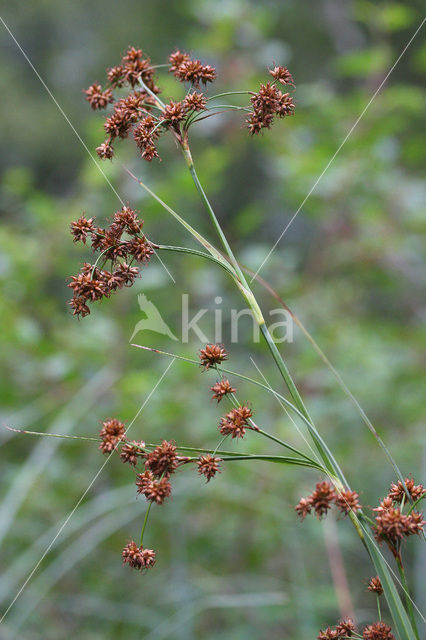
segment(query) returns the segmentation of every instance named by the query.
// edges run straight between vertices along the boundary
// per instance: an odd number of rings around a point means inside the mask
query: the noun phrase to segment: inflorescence
[[[184,465],[195,464],[198,474],[208,482],[220,472],[223,459],[214,453],[206,452],[198,456],[179,455],[179,447],[172,441],[163,440],[160,445],[149,445],[142,441],[130,441],[126,436],[125,424],[116,418],[110,418],[103,421],[99,436],[101,441],[99,447],[102,453],[109,455],[116,451],[122,462],[133,468],[135,472],[135,481],[137,493],[144,496],[148,503],[161,505],[172,495],[172,477]],[[251,419],[254,412],[246,405],[239,405],[235,397],[236,390],[227,378],[221,376],[210,389],[214,392],[212,398],[219,404],[226,395],[235,405],[220,421],[218,430],[221,435],[236,438],[243,438],[247,428],[258,432],[258,428]],[[134,541],[130,541],[124,548],[122,553],[123,561],[131,567],[140,570],[152,567],[155,561],[155,551],[137,545]],[[208,344],[199,353],[200,365],[205,369],[214,369],[219,373],[217,366],[228,358],[228,353],[222,344]]]
[[[105,120],[104,127],[107,136],[104,142],[97,147],[96,152],[101,159],[112,159],[114,155],[114,145],[117,139],[126,139],[131,133],[143,159],[150,161],[158,157],[157,141],[162,133],[171,132],[181,144],[185,138],[189,127],[196,121],[221,112],[214,105],[210,107],[208,97],[200,90],[201,84],[205,87],[216,79],[216,71],[214,67],[197,59],[192,59],[189,54],[177,50],[169,56],[168,65],[152,65],[150,58],[143,53],[141,49],[129,47],[120,64],[106,70],[107,81],[104,89],[99,83],[94,83],[85,91],[86,99],[94,110],[100,110],[112,105],[112,111]],[[276,66],[268,71],[273,80],[261,85],[258,92],[249,91],[243,92],[250,96],[250,107],[238,107],[234,105],[227,105],[229,109],[239,109],[248,113],[246,126],[251,134],[257,134],[264,128],[270,129],[275,117],[281,118],[293,114],[295,109],[294,101],[289,93],[283,93],[277,85],[294,87],[293,77],[286,67]],[[185,97],[180,100],[171,100],[165,104],[160,98],[161,90],[155,83],[154,74],[158,66],[168,66],[168,71],[188,87]],[[127,95],[120,97],[114,96],[114,92],[126,88]]]
[[[73,290],[73,297],[69,304],[73,310],[73,314],[84,317],[91,313],[88,303],[109,297],[115,292],[123,287],[131,287],[140,272],[140,268],[148,263],[155,249],[142,232],[143,221],[139,219],[136,212],[127,206],[123,206],[121,210],[115,213],[111,222],[105,229],[95,226],[93,218],[82,216],[70,225],[72,235],[75,242],[79,241],[85,243],[90,237],[92,250],[99,255],[94,264],[85,263],[77,275],[71,277],[71,281],[68,286]],[[109,270],[104,267],[109,263]]]

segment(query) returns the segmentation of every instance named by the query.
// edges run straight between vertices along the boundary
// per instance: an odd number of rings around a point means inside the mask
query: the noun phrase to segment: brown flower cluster
[[[352,620],[348,618],[334,627],[327,627],[323,632],[322,629],[317,637],[318,640],[345,640],[348,638],[352,638],[356,632],[356,628]],[[364,627],[362,636],[363,640],[395,640],[391,627],[383,622],[379,621],[365,627]]]
[[[136,479],[137,491],[145,496],[149,502],[154,502],[158,504],[163,504],[164,500],[171,495],[171,488],[170,477],[177,469],[180,465],[185,464],[190,460],[186,457],[178,456],[176,446],[171,442],[163,440],[163,443],[144,455],[145,472],[137,474]]]
[[[122,554],[123,563],[128,564],[131,568],[139,570],[150,568],[155,564],[156,556],[155,552],[142,546],[139,547],[134,541],[130,541],[123,549]]]
[[[145,453],[145,441],[133,441],[131,442],[126,442],[126,444],[121,447],[120,458],[124,464],[129,464],[135,467],[139,459],[143,458]]]
[[[379,596],[383,594],[383,588],[380,580],[378,576],[371,578],[368,588],[369,591],[375,593]]]
[[[422,484],[416,485],[413,478],[405,478],[405,490],[403,484],[399,479],[396,483],[392,483],[390,489],[388,496],[390,498],[397,503],[401,503],[403,499],[407,499],[406,490],[408,492],[414,502],[421,498],[425,493],[425,489]]]
[[[156,143],[162,133],[171,131],[181,145],[186,138],[187,130],[194,120],[197,112],[207,110],[207,99],[200,89],[201,83],[205,86],[216,79],[216,71],[214,67],[192,58],[187,53],[176,50],[169,57],[169,70],[179,81],[190,84],[189,91],[184,99],[180,101],[171,100],[166,105],[157,97],[161,92],[154,80],[155,67],[141,49],[129,47],[120,64],[107,69],[107,82],[104,89],[99,83],[94,83],[85,91],[86,99],[94,110],[107,108],[112,103],[112,109],[105,121],[104,128],[107,136],[104,142],[97,147],[96,152],[101,159],[112,159],[114,155],[114,142],[118,139],[125,139],[132,133],[137,146],[145,160],[150,161],[159,156]],[[251,111],[247,122],[247,126],[251,134],[257,134],[264,128],[270,128],[275,116],[282,117],[293,114],[295,107],[292,97],[276,88],[277,83],[294,87],[293,77],[286,67],[276,66],[268,71],[274,80],[261,85],[257,93],[251,92]],[[113,92],[127,86],[128,93],[123,97],[115,97]],[[217,113],[212,106],[210,115]]]
[[[124,424],[115,418],[112,418],[102,422],[102,428],[99,433],[102,442],[98,448],[105,454],[109,454],[116,449],[117,445],[124,440],[125,434],[125,428]]]
[[[100,84],[94,83],[85,92],[86,98],[93,109],[104,109],[113,102],[112,111],[105,120],[104,127],[107,137],[105,141],[97,147],[96,152],[101,159],[112,159],[114,152],[113,144],[117,138],[126,139],[131,132],[143,158],[149,162],[159,155],[155,144],[161,133],[170,129],[181,139],[180,123],[194,113],[206,109],[206,99],[202,93],[195,91],[189,92],[182,102],[171,101],[165,105],[155,97],[161,92],[154,80],[155,68],[152,64],[150,58],[144,55],[141,49],[129,47],[120,65],[107,69],[107,86],[104,90]],[[210,65],[204,65],[198,60],[192,60],[188,54],[177,51],[170,55],[170,70],[181,82],[188,82],[196,88],[202,83],[212,82],[216,76],[216,70]],[[130,92],[124,97],[115,99],[113,91],[127,86]]]
[[[201,364],[204,368],[206,370],[217,365],[228,359],[228,354],[223,345],[219,344],[207,344],[205,348],[201,349],[199,353]]]
[[[323,631],[322,629],[317,637],[318,640],[330,640],[332,639],[341,640],[352,637],[356,630],[355,624],[353,622],[350,618],[347,618],[334,627],[328,627]]]
[[[154,251],[152,245],[141,232],[143,223],[138,217],[135,211],[125,205],[121,210],[115,213],[111,224],[106,228],[95,227],[93,218],[87,219],[82,215],[77,221],[71,223],[70,228],[75,241],[85,242],[90,235],[92,250],[99,253],[98,259],[95,264],[85,263],[78,274],[71,277],[71,281],[68,286],[73,290],[73,297],[69,304],[73,310],[73,314],[84,317],[91,313],[88,303],[108,297],[122,287],[132,285],[139,274],[139,268],[131,265],[135,261],[140,265],[148,263]],[[110,262],[110,271],[104,268],[107,262]],[[101,259],[101,266],[96,266]]]
[[[212,399],[216,399],[218,403],[227,395],[235,393],[236,389],[231,386],[230,382],[226,379],[222,379],[214,384],[211,388],[213,392]]]
[[[169,59],[170,65],[169,72],[171,72],[182,82],[187,82],[196,87],[199,87],[200,83],[206,84],[208,82],[213,82],[216,78],[216,69],[210,65],[203,65],[200,60],[190,58],[189,54],[180,52],[178,49],[170,55]]]
[[[100,84],[94,83],[85,91],[86,98],[93,109],[105,109],[110,103],[114,103],[112,114],[106,119],[104,127],[108,137],[96,150],[99,157],[105,159],[111,159],[114,153],[112,144],[116,138],[126,138],[134,124],[140,120],[143,116],[151,111],[152,106],[155,102],[155,97],[160,91],[154,81],[154,68],[149,58],[139,49],[129,47],[120,64],[107,70],[107,88],[103,90]],[[114,102],[113,90],[128,86],[132,91],[124,98],[119,99]],[[139,85],[141,80],[146,87],[134,90]]]
[[[380,621],[381,622],[376,622],[370,625],[365,627],[363,631],[363,640],[395,640],[391,627],[385,623]]]
[[[316,484],[315,491],[306,498],[302,498],[296,506],[295,510],[302,520],[314,510],[318,518],[325,516],[330,508],[334,504],[338,507],[340,511],[346,515],[351,512],[355,512],[361,509],[359,501],[359,497],[356,492],[348,490],[343,490],[338,493],[328,481],[323,481]]]
[[[204,455],[206,456],[201,456],[199,460],[197,461],[198,473],[205,476],[208,482],[220,471],[219,463],[222,462],[220,458],[209,455]]]
[[[294,102],[289,93],[283,93],[275,86],[277,81],[284,85],[290,85],[294,86],[292,76],[286,67],[277,66],[269,72],[275,80],[271,83],[261,84],[258,93],[252,93],[250,100],[252,106],[252,110],[246,122],[249,130],[252,135],[257,134],[264,128],[269,129],[273,122],[275,116],[282,117],[294,114],[295,106]]]
[[[249,421],[253,414],[252,410],[248,406],[244,405],[233,409],[223,417],[221,419],[218,428],[222,435],[231,435],[232,438],[240,438],[244,437],[246,429],[258,430],[258,427]]]
[[[390,494],[383,499],[378,507],[372,510],[377,514],[375,520],[375,530],[376,538],[380,541],[385,541],[394,555],[399,557],[401,543],[403,539],[411,535],[418,535],[422,533],[425,522],[422,513],[414,510],[404,514],[398,499],[394,499]]]

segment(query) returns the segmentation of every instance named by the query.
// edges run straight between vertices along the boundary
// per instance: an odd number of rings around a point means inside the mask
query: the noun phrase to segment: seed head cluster
[[[398,492],[391,489],[391,493],[382,500],[379,506],[372,510],[376,513],[374,530],[378,541],[385,541],[395,557],[400,557],[400,549],[402,540],[412,535],[419,535],[423,533],[423,529],[426,522],[421,513],[414,509],[404,514],[402,506],[400,502]],[[393,488],[398,485],[392,485]],[[393,497],[396,493],[396,499]]]
[[[380,580],[378,576],[374,577],[372,577],[368,586],[368,590],[371,592],[376,593],[379,597],[383,592],[383,588]]]
[[[139,547],[134,541],[130,541],[123,549],[122,554],[123,563],[128,564],[131,568],[139,570],[150,568],[155,564],[156,556],[155,552],[142,546]]]
[[[94,264],[85,263],[78,274],[71,277],[71,281],[68,286],[73,290],[73,297],[69,303],[73,311],[73,315],[84,317],[91,313],[88,303],[107,298],[123,287],[131,286],[140,272],[140,267],[148,263],[154,251],[152,245],[142,233],[143,222],[138,217],[136,212],[127,206],[123,206],[121,210],[115,213],[110,224],[105,228],[95,226],[93,218],[82,216],[76,221],[71,223],[70,230],[75,242],[80,241],[85,243],[90,236],[92,250],[98,254],[98,258]],[[109,269],[104,268],[109,262]],[[135,262],[139,266],[133,266]]]
[[[345,514],[358,511],[361,507],[358,494],[354,491],[344,490],[338,493],[328,481],[323,481],[316,484],[315,491],[306,498],[302,498],[296,506],[295,509],[302,521],[313,509],[318,518],[324,517],[333,504],[337,506],[341,512]]]
[[[99,448],[104,454],[109,454],[114,451],[120,442],[123,441],[125,434],[125,428],[124,424],[115,418],[112,418],[102,422],[102,428],[99,434],[101,441]]]
[[[218,429],[222,435],[231,435],[232,438],[240,438],[244,437],[246,429],[258,430],[258,427],[249,421],[253,415],[252,411],[247,405],[241,406],[231,409],[231,411],[221,418]]]
[[[206,370],[219,364],[228,359],[228,354],[223,345],[219,344],[207,344],[205,348],[201,349],[199,353],[201,364],[204,368]]]
[[[345,640],[354,637],[360,638],[360,636],[357,632],[354,622],[349,618],[344,620],[334,627],[327,627],[324,631],[320,631],[317,637],[318,640]],[[395,640],[391,627],[382,621],[379,621],[364,627],[362,634],[363,640]]]
[[[203,63],[198,59],[192,58],[188,53],[177,50],[170,55],[168,61],[168,71],[174,75],[176,79],[188,86],[187,95],[181,100],[171,100],[165,103],[159,97],[161,91],[154,78],[156,67],[142,50],[130,46],[119,64],[106,70],[106,82],[104,88],[98,83],[93,83],[85,92],[86,99],[94,110],[102,110],[112,105],[104,123],[106,138],[95,150],[101,159],[112,159],[114,155],[114,146],[117,140],[127,138],[132,134],[142,158],[150,162],[159,156],[156,142],[163,133],[171,132],[180,144],[184,143],[189,127],[195,122],[198,112],[208,111],[210,116],[218,113],[213,104],[209,108],[206,96],[200,89],[215,81],[217,76],[216,70],[212,65]],[[286,67],[276,66],[268,71],[273,80],[261,85],[258,92],[250,92],[251,111],[246,124],[251,134],[257,134],[264,128],[270,128],[275,116],[282,117],[293,114],[295,107],[292,97],[277,88],[277,84],[295,87],[292,76]]]
[[[261,84],[258,93],[252,93],[250,100],[252,106],[252,110],[246,122],[249,131],[252,135],[257,134],[264,128],[270,129],[276,115],[280,118],[294,114],[295,106],[294,102],[289,93],[284,93],[276,87],[277,81],[284,85],[290,85],[294,86],[292,76],[286,67],[277,66],[269,72],[275,80],[271,83]]]
[[[356,628],[354,623],[350,617],[341,621],[337,626],[333,627],[328,627],[323,631],[322,629],[317,636],[318,640],[329,640],[334,639],[338,640],[342,639],[351,638],[354,634],[356,632]]]
[[[227,395],[235,393],[236,389],[231,386],[230,382],[226,379],[223,379],[215,383],[211,388],[213,392],[212,399],[216,399],[218,403]]]
[[[220,470],[219,463],[222,462],[220,458],[209,455],[204,455],[206,456],[201,456],[199,460],[197,461],[198,473],[205,476],[208,483]]]

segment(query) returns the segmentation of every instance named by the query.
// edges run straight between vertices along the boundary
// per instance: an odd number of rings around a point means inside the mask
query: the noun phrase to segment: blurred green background
[[[207,486],[192,469],[177,475],[171,502],[153,510],[145,541],[157,551],[157,566],[143,577],[121,566],[120,552],[129,538],[139,536],[146,503],[135,499],[133,472],[116,458],[105,467],[8,614],[0,630],[0,638],[61,640],[78,634],[83,639],[122,638],[230,640],[265,638],[307,640],[339,617],[342,592],[333,581],[329,560],[341,551],[357,621],[376,620],[375,601],[365,589],[373,570],[348,521],[298,521],[293,506],[319,479],[315,473],[259,464],[230,465]],[[129,44],[141,47],[159,64],[178,46],[218,68],[217,90],[255,89],[273,62],[288,65],[296,81],[297,112],[254,140],[248,137],[237,112],[193,128],[192,148],[200,176],[240,260],[256,271],[422,20],[422,2],[193,0],[57,2],[46,0],[5,6],[1,15],[91,151],[103,140],[103,114],[92,113],[81,91],[94,81],[103,82],[105,68],[117,64]],[[214,297],[223,297],[224,343],[229,334],[229,309],[244,306],[223,272],[190,256],[161,255],[176,281],[175,285],[155,258],[134,287],[93,308],[91,315],[79,322],[68,312],[66,278],[90,257],[90,249],[72,243],[68,225],[84,211],[101,223],[118,208],[118,200],[7,32],[0,23],[2,116],[0,264],[1,295],[1,424],[23,429],[96,436],[100,420],[112,415],[130,423],[170,361],[130,347],[129,340],[141,315],[136,294],[145,292],[174,332],[180,334],[182,293],[189,294],[191,310],[216,308]],[[299,316],[345,380],[389,446],[403,472],[419,479],[426,463],[421,390],[422,300],[422,170],[424,159],[422,75],[426,64],[426,47],[419,33],[260,273]],[[105,460],[94,444],[13,434],[1,429],[0,610],[4,612]],[[318,425],[365,506],[375,506],[394,478],[392,469],[355,409],[299,330],[295,329],[294,342],[280,347]],[[162,163],[140,161],[131,142],[120,143],[116,160],[101,166],[122,198],[141,211],[149,237],[160,243],[195,245],[185,232],[129,178],[122,167],[128,166],[196,227],[215,239],[178,150],[169,138],[161,144]],[[172,437],[179,443],[214,447],[218,441],[217,425],[222,409],[208,399],[214,376],[176,361],[133,425],[131,436],[153,442]],[[259,425],[299,446],[306,446],[280,406],[258,389],[238,383],[239,397],[251,402]],[[263,344],[253,344],[248,320],[238,345],[232,345],[229,367],[259,378],[249,356],[277,389],[281,384]],[[422,541],[410,540],[405,554],[416,605],[422,608]],[[136,341],[191,357],[202,346],[195,336],[185,345],[148,331],[137,334]],[[250,433],[239,450],[278,452]],[[180,96],[183,89],[163,73],[164,96]],[[263,288],[254,285],[266,313],[277,305]],[[213,340],[213,314],[199,324]]]

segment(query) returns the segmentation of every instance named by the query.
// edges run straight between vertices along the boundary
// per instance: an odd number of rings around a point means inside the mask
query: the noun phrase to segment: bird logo
[[[174,340],[177,341],[178,339],[173,333],[165,322],[156,306],[147,298],[145,294],[138,294],[138,303],[141,310],[145,315],[146,317],[135,324],[134,330],[129,342],[132,342],[135,336],[141,331],[149,330],[160,334],[165,335]]]

